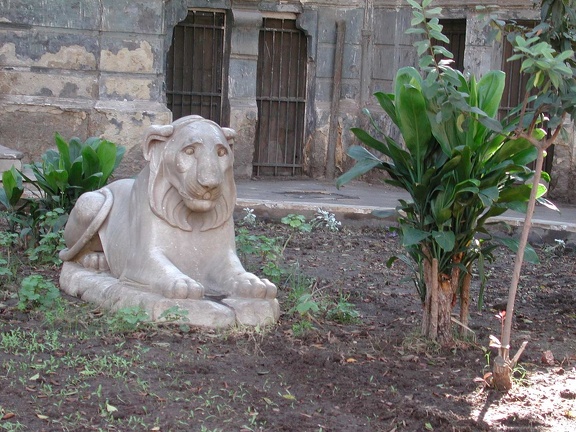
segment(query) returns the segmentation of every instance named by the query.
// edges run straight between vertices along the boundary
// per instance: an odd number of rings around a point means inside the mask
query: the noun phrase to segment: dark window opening
[[[443,28],[442,33],[449,39],[448,43],[438,41],[434,41],[434,43],[444,47],[453,54],[453,61],[451,67],[462,72],[464,71],[464,56],[466,40],[466,19],[443,19],[439,21]]]
[[[199,115],[219,123],[228,121],[223,114],[224,107],[225,83],[224,78],[226,41],[225,36],[226,16],[224,12],[195,10],[189,12],[187,18],[175,27],[171,46],[167,56],[166,83],[167,106],[172,111],[174,119],[193,114]]]
[[[305,123],[306,79],[306,62],[307,58],[306,37],[296,26],[296,20],[264,18],[259,40],[259,54],[257,72],[257,92],[258,120],[253,167],[253,175],[294,176],[303,175],[303,147]]]

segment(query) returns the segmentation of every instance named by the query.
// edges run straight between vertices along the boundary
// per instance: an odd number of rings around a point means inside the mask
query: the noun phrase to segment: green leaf
[[[398,122],[396,114],[396,108],[394,102],[394,95],[380,92],[374,93],[380,105],[388,115],[394,124],[398,127]]]
[[[109,141],[104,140],[100,144],[96,152],[99,162],[102,173],[102,177],[100,187],[105,185],[104,184],[107,180],[114,170],[116,165],[117,152],[116,145]]]
[[[402,226],[402,242],[403,246],[412,246],[418,244],[423,240],[430,237],[430,233],[408,226]]]
[[[508,237],[494,236],[493,238],[496,242],[505,246],[513,252],[516,253],[518,252],[519,243],[518,239]],[[534,264],[539,264],[539,260],[538,256],[536,252],[531,245],[527,244],[524,252],[523,257],[524,261]]]
[[[367,132],[359,128],[351,128],[351,130],[356,137],[365,144],[374,149],[379,151],[384,154],[389,155],[385,144],[373,137]]]
[[[59,159],[62,161],[64,169],[68,170],[71,164],[71,158],[68,143],[62,138],[60,134],[56,133],[55,138],[56,145],[58,149],[59,155]]]
[[[356,178],[368,172],[374,168],[382,164],[376,157],[364,149],[370,156],[362,159],[357,159],[356,164],[352,168],[342,175],[337,179],[336,183],[337,189]]]
[[[449,252],[453,251],[455,244],[455,239],[456,241],[455,234],[451,231],[444,231],[440,232],[436,231],[432,231],[432,236],[436,242],[444,251]]]
[[[23,194],[24,190],[22,183],[22,177],[15,168],[13,165],[10,170],[5,171],[2,175],[2,184],[3,188],[0,192],[2,192],[2,196],[0,198],[0,202],[7,208],[15,206],[18,202]]]
[[[505,73],[501,71],[493,70],[485,74],[480,80],[477,85],[478,101],[478,107],[485,112],[487,116],[494,118],[498,113],[500,106],[505,84]]]
[[[85,146],[82,151],[82,167],[85,179],[96,173],[101,172],[99,160],[98,156],[93,148],[89,146]]]
[[[395,96],[397,117],[399,122],[399,127],[405,142],[406,146],[414,158],[417,166],[416,170],[418,173],[418,166],[424,158],[427,148],[432,137],[432,132],[426,109],[426,102],[420,89],[413,86],[419,82],[421,78],[416,69],[409,67],[400,69],[396,78],[396,92]]]

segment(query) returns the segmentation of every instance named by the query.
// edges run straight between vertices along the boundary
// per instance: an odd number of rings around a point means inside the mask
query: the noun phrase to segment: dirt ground
[[[386,228],[364,227],[293,235],[284,252],[285,266],[297,263],[302,273],[311,279],[311,299],[333,305],[339,299],[346,299],[360,315],[355,324],[329,317],[330,307],[313,314],[310,328],[302,326],[302,316],[286,310],[291,287],[302,275],[296,273],[280,286],[279,298],[284,311],[279,323],[271,328],[210,331],[169,326],[143,326],[132,332],[114,330],[113,319],[92,305],[85,305],[67,297],[62,314],[18,311],[13,288],[6,281],[0,292],[0,430],[61,431],[123,430],[196,431],[576,431],[576,248],[572,243],[562,250],[543,244],[539,249],[540,265],[524,265],[513,333],[513,355],[523,340],[529,341],[519,365],[513,390],[505,394],[485,387],[482,377],[489,370],[486,359],[495,354],[488,347],[490,334],[500,334],[500,323],[495,315],[505,301],[514,257],[503,249],[490,266],[485,308],[479,313],[473,303],[470,324],[474,337],[459,341],[451,348],[438,348],[418,338],[421,308],[413,285],[401,281],[409,273],[403,265],[385,266],[388,259],[400,251],[396,236]],[[251,229],[252,234],[286,239],[289,233],[283,225],[262,225]],[[58,270],[22,267],[22,272],[40,271],[57,281]],[[253,271],[260,263],[252,255],[246,265]],[[477,294],[478,281],[475,277],[473,288]]]

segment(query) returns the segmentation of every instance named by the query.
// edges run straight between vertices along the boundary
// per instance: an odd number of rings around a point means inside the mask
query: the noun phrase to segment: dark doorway
[[[253,167],[253,174],[257,176],[265,175],[280,176],[295,176],[302,175],[306,86],[306,62],[307,56],[306,37],[296,26],[296,20],[264,18],[259,40],[259,53],[257,77],[257,94],[258,120]]]
[[[225,84],[224,80],[226,40],[225,34],[226,16],[225,12],[193,10],[188,13],[188,17],[174,28],[173,41],[167,56],[166,85],[167,106],[172,111],[174,119],[193,114],[197,114],[221,124],[228,122],[223,113],[224,106]]]
[[[466,40],[466,19],[443,19],[439,21],[443,28],[442,33],[449,39],[448,43],[438,41],[434,41],[435,43],[444,47],[453,54],[453,62],[451,65],[453,68],[462,72],[464,71],[464,56]]]

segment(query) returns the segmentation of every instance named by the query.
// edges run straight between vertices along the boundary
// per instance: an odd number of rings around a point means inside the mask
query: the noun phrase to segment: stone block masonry
[[[15,144],[23,154],[23,162],[38,160],[43,152],[54,145],[54,133],[58,132],[67,138],[73,137],[102,136],[128,148],[126,160],[120,168],[119,174],[131,175],[143,162],[139,151],[130,151],[142,138],[142,131],[151,124],[170,123],[171,115],[164,103],[163,79],[165,44],[162,1],[62,0],[0,0],[0,96],[2,103],[0,110],[0,141]]]

